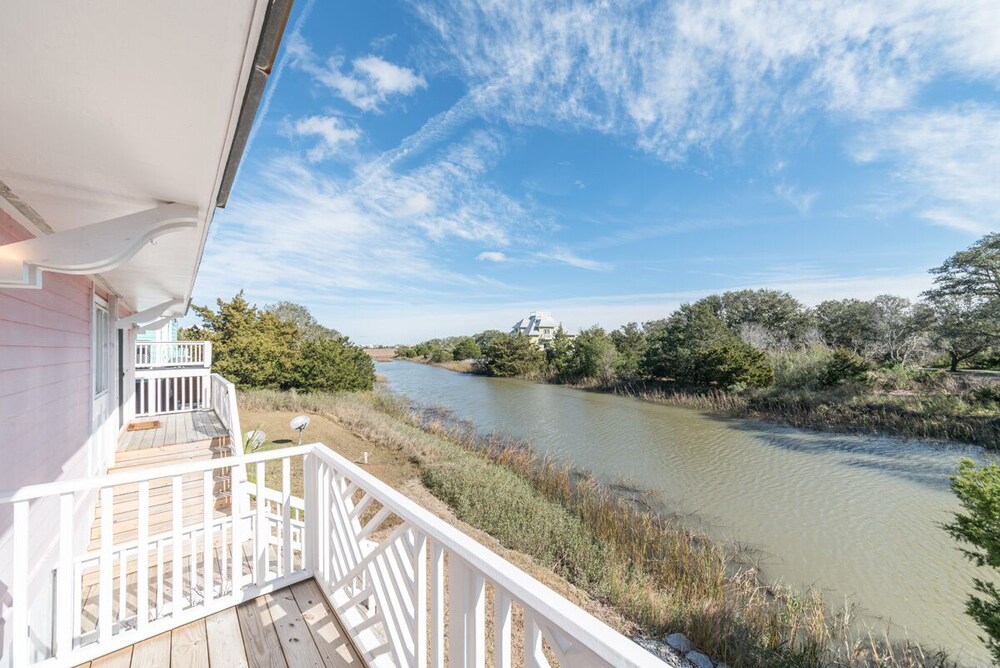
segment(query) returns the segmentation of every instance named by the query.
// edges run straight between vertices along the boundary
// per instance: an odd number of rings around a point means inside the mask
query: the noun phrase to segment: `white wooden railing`
[[[212,343],[208,341],[167,341],[163,342],[136,342],[135,347],[135,364],[137,369],[151,369],[173,367],[191,367],[210,368],[212,363]]]
[[[548,666],[551,655],[563,666],[663,666],[652,655],[494,553],[321,444],[246,455],[30,487],[0,495],[0,504],[13,507],[13,564],[0,564],[0,572],[9,577],[11,660],[13,667],[76,665],[292,583],[315,576],[368,666],[444,666],[447,636],[448,666],[484,666],[488,642],[493,648],[494,666]],[[30,508],[49,499],[60,508],[54,599],[40,594],[45,578],[30,578],[29,545],[50,528],[31,524]],[[78,551],[73,543],[73,524],[90,520],[72,515],[77,497],[97,492],[100,506],[100,549]],[[246,462],[254,477],[233,490],[247,500],[220,508],[213,495],[215,471]],[[53,643],[47,646],[29,626],[36,606],[52,606]],[[134,494],[136,535],[117,536],[126,524],[115,521],[116,500]],[[202,493],[200,512],[184,514],[185,501],[193,493]],[[304,497],[292,496],[292,471],[302,472]],[[513,653],[514,636],[524,636],[522,661]],[[150,511],[152,502],[159,509],[169,506],[168,519]],[[265,474],[277,482],[269,488]]]
[[[137,369],[135,373],[135,416],[140,417],[161,414],[174,413],[207,408],[211,401],[211,370],[207,368],[181,368],[170,368]]]
[[[135,380],[135,416],[139,417],[188,411],[206,408],[211,404],[221,418],[225,413],[218,408],[222,407],[227,415],[236,415],[235,408],[229,409],[229,398],[225,391],[218,402],[213,401],[213,388],[219,388],[221,383],[229,383],[219,376],[218,381],[211,377],[212,345],[211,341],[171,341],[167,342],[137,342],[135,350],[136,363]],[[227,428],[232,423],[222,419]],[[232,442],[239,443],[241,438],[236,438]],[[235,402],[235,390],[232,395]]]

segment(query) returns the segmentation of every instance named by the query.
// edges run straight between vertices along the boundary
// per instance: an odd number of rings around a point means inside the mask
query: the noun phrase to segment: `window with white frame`
[[[93,323],[94,328],[93,337],[93,359],[94,397],[100,396],[108,391],[109,351],[110,347],[109,336],[109,314],[106,306],[95,300]]]

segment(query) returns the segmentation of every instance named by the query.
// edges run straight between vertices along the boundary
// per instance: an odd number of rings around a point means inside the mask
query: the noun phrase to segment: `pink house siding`
[[[91,335],[92,283],[88,278],[45,273],[42,290],[0,290],[0,447],[5,462],[17,461],[19,466],[0,466],[0,488],[5,489],[55,480],[63,475],[65,465],[86,445],[90,432]],[[0,244],[15,242],[32,236],[5,213],[0,210]]]

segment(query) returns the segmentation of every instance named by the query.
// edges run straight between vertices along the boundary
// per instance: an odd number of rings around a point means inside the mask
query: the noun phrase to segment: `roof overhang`
[[[96,0],[87,3],[10,0],[0,12],[0,44],[4,45],[0,68],[0,125],[5,131],[0,147],[0,206],[39,238],[10,245],[0,257],[0,280],[17,272],[9,262],[24,260],[20,268],[29,286],[36,286],[42,271],[95,274],[136,312],[176,303],[162,315],[181,315],[187,308],[215,208],[225,205],[290,11],[291,0],[173,0],[161,3]],[[182,210],[186,215],[170,224],[156,223],[158,212]],[[127,237],[127,243],[104,243],[113,228]],[[105,258],[94,248],[106,248]]]

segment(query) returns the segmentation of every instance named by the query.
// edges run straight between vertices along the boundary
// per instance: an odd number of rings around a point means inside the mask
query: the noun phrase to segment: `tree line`
[[[524,337],[491,330],[471,336],[436,339],[398,350],[399,357],[423,356],[436,362],[454,359],[474,359],[474,371],[493,376],[535,377],[555,382],[611,384],[637,380],[673,381],[685,385],[737,389],[775,386],[792,389],[822,390],[863,381],[875,369],[912,370],[931,365],[956,371],[960,365],[997,366],[1000,348],[1000,234],[990,234],[931,270],[935,284],[916,301],[888,294],[869,300],[853,299],[827,300],[810,309],[786,292],[767,289],[730,291],[682,305],[666,318],[642,323],[630,323],[611,332],[595,325],[572,337],[560,328],[552,341],[541,347]]]
[[[375,375],[373,362],[365,352],[340,333],[317,322],[306,307],[289,302],[279,302],[260,308],[249,303],[241,291],[230,300],[217,299],[215,310],[208,306],[192,306],[201,323],[179,331],[179,338],[183,340],[207,340],[213,343],[213,369],[240,387],[335,391],[371,390],[374,386]]]

